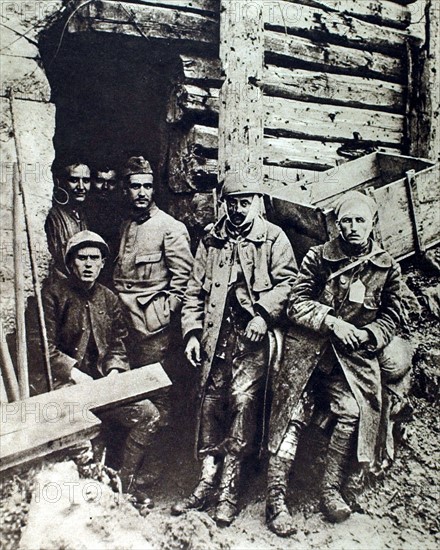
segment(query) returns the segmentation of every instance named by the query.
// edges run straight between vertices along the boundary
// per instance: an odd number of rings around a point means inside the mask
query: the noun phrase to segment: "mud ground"
[[[287,539],[280,539],[266,529],[264,519],[265,460],[248,462],[245,469],[240,515],[230,528],[218,528],[212,519],[213,509],[203,513],[191,512],[179,518],[170,517],[169,511],[171,504],[189,493],[197,479],[197,465],[192,456],[191,423],[182,431],[169,432],[156,459],[156,464],[161,466],[161,475],[150,491],[156,506],[145,518],[109,488],[110,481],[108,475],[89,472],[80,476],[74,463],[65,455],[55,456],[45,462],[3,476],[0,493],[0,549],[46,550],[121,549],[207,550],[248,549],[396,549],[432,549],[440,547],[439,512],[439,414],[438,401],[440,328],[438,320],[431,312],[426,299],[426,291],[435,287],[438,279],[432,271],[419,271],[411,261],[403,266],[407,283],[417,296],[420,306],[411,313],[403,334],[415,345],[412,394],[410,400],[413,411],[406,426],[405,435],[398,448],[396,460],[384,476],[372,477],[361,499],[362,513],[356,513],[345,523],[333,525],[326,522],[319,511],[319,483],[326,440],[311,433],[305,435],[290,484],[289,503],[298,532]]]

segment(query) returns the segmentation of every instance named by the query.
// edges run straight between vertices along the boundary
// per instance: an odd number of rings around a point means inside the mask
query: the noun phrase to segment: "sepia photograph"
[[[434,550],[440,546],[440,409],[440,0],[0,0],[0,353],[0,550]]]

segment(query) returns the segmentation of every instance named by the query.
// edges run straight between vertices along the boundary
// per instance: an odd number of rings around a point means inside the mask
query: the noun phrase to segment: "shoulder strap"
[[[373,252],[372,252],[365,256],[360,258],[353,262],[345,266],[334,272],[328,277],[327,282],[331,281],[332,280],[345,272],[355,268],[356,267],[367,261],[373,257],[384,252],[381,250]]]

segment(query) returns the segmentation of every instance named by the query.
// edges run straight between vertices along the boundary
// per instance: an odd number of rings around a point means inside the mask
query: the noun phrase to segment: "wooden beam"
[[[205,85],[216,87],[221,87],[223,80],[221,72],[221,63],[219,59],[192,55],[181,54],[180,56],[184,78],[186,83],[200,85]]]
[[[212,14],[218,13],[219,8],[219,4],[218,0],[135,0],[131,3],[146,6],[152,6],[185,11],[200,12],[209,12]]]
[[[218,43],[218,18],[206,15],[151,5],[136,4],[127,2],[115,2],[107,0],[96,0],[92,3],[85,4],[69,21],[67,27],[69,33],[89,31],[103,32],[168,40],[185,40],[193,42],[210,43]]]
[[[2,431],[0,435],[0,471],[30,461],[89,438],[97,434],[101,423],[94,414],[100,411],[130,402],[139,400],[156,390],[170,385],[171,381],[158,363],[116,375],[64,388],[29,398],[23,401],[2,405],[0,410],[2,425]]]
[[[411,21],[411,11],[405,6],[400,5],[388,0],[365,0],[361,1],[357,0],[295,0],[296,4],[306,5],[315,8],[319,8],[328,11],[329,13],[338,12],[352,16],[355,18],[372,23],[395,28],[404,29],[408,27]]]
[[[225,184],[240,185],[244,190],[253,186],[261,179],[263,163],[263,95],[258,85],[262,78],[264,51],[264,35],[262,2],[253,2],[253,8],[244,18],[238,13],[241,3],[233,0],[221,0],[220,21],[220,58],[226,78],[220,91],[218,170],[220,183]]]
[[[425,23],[426,35],[425,42],[420,48],[416,46],[412,49],[413,69],[410,78],[409,110],[408,114],[409,122],[409,150],[411,155],[428,158],[435,162],[440,162],[440,5],[438,1],[434,0],[427,3],[425,13]]]
[[[318,71],[280,67],[268,63],[265,68],[263,79],[262,88],[266,95],[306,101],[344,105],[352,107],[369,108],[377,110],[383,110],[404,114],[404,88],[401,84],[388,82],[383,80],[357,76],[334,74],[323,71]]]
[[[302,37],[266,30],[265,35],[265,45],[266,57],[269,62],[308,69],[320,69],[324,71],[370,77],[402,82],[404,78],[404,71],[401,56],[395,56],[379,53],[374,53],[364,50],[360,50],[344,46],[322,43]]]
[[[7,343],[4,330],[2,326],[2,331],[0,335],[0,359],[2,376],[9,402],[20,400],[20,392],[15,371]]]
[[[266,98],[264,103],[265,111],[265,127],[267,131],[288,137],[321,139],[328,141],[356,141],[357,137],[363,141],[397,147],[401,144],[404,130],[404,117],[400,115],[362,109],[340,106],[319,105],[280,98]]]
[[[299,4],[286,0],[280,0],[269,4],[270,8],[264,11],[264,21],[266,28],[303,36],[323,42],[333,42],[337,44],[343,44],[369,51],[388,53],[389,52],[404,51],[408,33],[402,30],[389,28],[365,21],[360,21],[348,14]]]

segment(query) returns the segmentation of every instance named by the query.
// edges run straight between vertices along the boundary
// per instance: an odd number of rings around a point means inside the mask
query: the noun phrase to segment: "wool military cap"
[[[366,195],[360,192],[356,191],[350,191],[341,196],[337,201],[334,206],[334,211],[338,220],[343,216],[343,214],[354,206],[361,204],[363,204],[367,206],[371,213],[373,219],[377,211],[377,204],[373,199]]]
[[[133,175],[140,174],[153,174],[153,171],[149,162],[142,156],[134,156],[129,158],[123,171],[123,176],[126,177]]]

